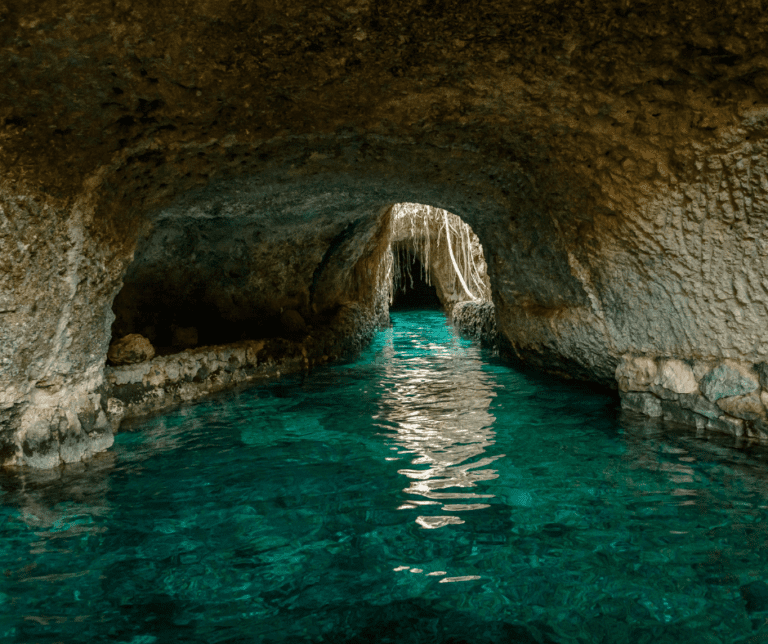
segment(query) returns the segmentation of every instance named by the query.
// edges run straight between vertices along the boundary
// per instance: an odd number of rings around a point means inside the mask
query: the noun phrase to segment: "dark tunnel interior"
[[[440,309],[441,305],[435,287],[427,283],[423,276],[422,264],[418,257],[411,255],[412,261],[410,267],[410,275],[404,273],[400,287],[395,290],[391,310]],[[405,261],[406,255],[400,254],[400,262]],[[401,266],[401,271],[405,272],[405,267]]]

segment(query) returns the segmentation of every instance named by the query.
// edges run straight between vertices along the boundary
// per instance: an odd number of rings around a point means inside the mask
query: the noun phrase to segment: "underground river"
[[[322,368],[307,375],[223,395],[136,424],[117,435],[114,448],[87,463],[58,470],[0,472],[0,642],[206,642],[480,643],[485,642],[735,642],[768,634],[768,532],[768,452],[765,447],[734,443],[734,439],[657,426],[618,412],[616,400],[607,393],[513,369],[476,344],[458,337],[439,311],[401,311],[356,361]]]

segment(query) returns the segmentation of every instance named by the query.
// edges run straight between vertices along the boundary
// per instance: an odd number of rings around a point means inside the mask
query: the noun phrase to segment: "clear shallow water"
[[[638,421],[617,416],[615,400],[607,394],[511,369],[467,341],[457,337],[439,312],[401,312],[357,361],[186,407],[118,435],[114,449],[86,465],[48,473],[0,474],[0,642],[302,642],[596,642],[768,642],[768,598],[762,599],[760,582],[768,578],[767,517],[768,465],[765,448],[735,448],[731,441],[679,431],[659,432]]]

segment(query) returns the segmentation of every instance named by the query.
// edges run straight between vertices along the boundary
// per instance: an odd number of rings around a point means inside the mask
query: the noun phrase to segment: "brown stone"
[[[716,402],[718,407],[731,416],[746,420],[754,420],[766,418],[766,411],[758,393],[754,392],[745,395],[721,398]]]
[[[155,351],[149,340],[138,334],[130,334],[113,343],[110,347],[107,356],[110,362],[115,365],[124,365],[141,363],[154,358]]]
[[[306,324],[302,316],[296,310],[287,310],[282,313],[280,319],[282,331],[290,336],[294,336],[302,334],[306,331]]]

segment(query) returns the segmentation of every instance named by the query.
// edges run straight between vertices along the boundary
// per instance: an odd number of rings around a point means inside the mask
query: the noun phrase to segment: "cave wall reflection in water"
[[[124,642],[131,644],[253,642],[488,644],[497,642],[705,644],[764,641],[768,635],[768,459],[765,447],[656,425],[617,413],[615,397],[577,385],[517,371],[470,342],[457,337],[440,311],[393,313],[394,327],[382,331],[357,360],[219,397],[144,421],[117,435],[114,448],[87,463],[55,471],[0,472],[0,639],[3,643]]]

